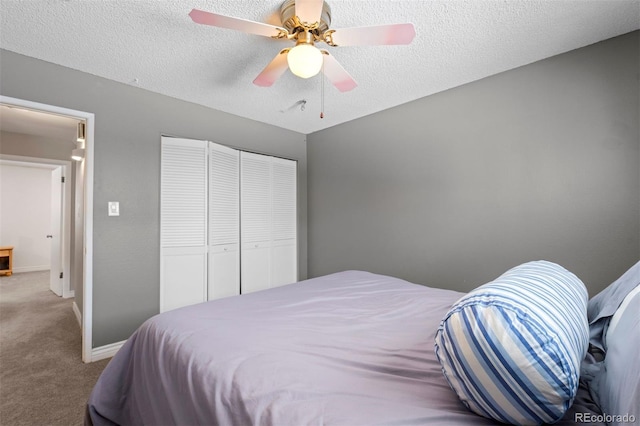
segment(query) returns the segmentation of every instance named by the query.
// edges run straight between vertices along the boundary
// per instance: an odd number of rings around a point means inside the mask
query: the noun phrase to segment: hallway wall
[[[14,246],[13,257],[13,273],[50,270],[51,242],[45,236],[51,232],[51,176],[52,168],[47,166],[20,166],[5,164],[0,164],[0,246]]]

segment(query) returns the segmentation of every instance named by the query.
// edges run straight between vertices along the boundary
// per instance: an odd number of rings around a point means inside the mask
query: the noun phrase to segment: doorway
[[[95,120],[95,115],[91,113],[4,96],[0,96],[0,104],[53,115],[69,117],[85,123],[84,159],[76,163],[76,200],[81,199],[82,203],[77,203],[73,213],[77,223],[81,230],[82,237],[71,256],[78,255],[82,266],[81,278],[75,288],[74,313],[80,318],[82,338],[82,361],[87,363],[92,361],[92,287],[93,265],[92,259],[93,217],[93,147]]]
[[[30,272],[50,270],[49,288],[55,294],[64,298],[74,298],[74,290],[71,278],[70,245],[71,201],[71,163],[67,161],[28,157],[20,157],[2,154],[0,158],[0,184],[2,188],[2,222],[0,226],[3,243],[18,243],[19,247],[15,246],[13,272]]]

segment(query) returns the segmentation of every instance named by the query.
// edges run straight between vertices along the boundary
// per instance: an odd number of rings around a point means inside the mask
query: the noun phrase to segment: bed
[[[106,367],[88,399],[85,424],[90,425],[335,425],[496,425],[495,420],[477,415],[458,397],[443,374],[443,368],[434,351],[434,340],[445,316],[464,293],[413,284],[400,279],[361,271],[345,271],[259,292],[199,304],[160,314],[146,321],[128,340]],[[574,400],[558,424],[572,424],[587,417],[592,425],[605,422],[587,382],[581,381]],[[591,359],[590,379],[598,376],[597,364],[603,360]],[[631,288],[620,290],[615,298],[620,304]],[[631,273],[632,279],[640,275],[640,262]],[[637,377],[627,386],[638,387]],[[629,319],[625,318],[622,328],[627,330]],[[591,340],[602,339],[603,331]]]

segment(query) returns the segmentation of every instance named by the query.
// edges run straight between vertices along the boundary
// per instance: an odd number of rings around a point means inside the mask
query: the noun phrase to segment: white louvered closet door
[[[240,294],[240,182],[240,151],[210,142],[209,147],[209,255],[208,300],[236,295]]]
[[[271,157],[241,151],[241,288],[241,292],[244,294],[268,288],[270,287],[270,273],[271,221]]]
[[[160,287],[160,312],[166,311],[206,300],[207,236],[207,143],[203,141],[162,137],[161,142],[161,260]]]
[[[295,161],[277,158],[272,158],[272,238],[271,261],[271,287],[289,284],[297,281],[297,183],[297,165]]]

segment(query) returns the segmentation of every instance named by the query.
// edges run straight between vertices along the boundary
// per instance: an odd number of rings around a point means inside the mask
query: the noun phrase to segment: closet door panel
[[[241,181],[240,185],[241,203],[241,233],[242,243],[271,241],[271,164],[270,157],[253,153],[241,152]]]
[[[210,248],[209,255],[208,297],[209,300],[232,296],[240,294],[240,282],[239,278],[240,272],[240,259],[239,244],[229,244],[227,245],[217,245]]]
[[[297,233],[297,164],[295,161],[276,158],[272,158],[272,205],[273,219],[272,236],[273,240],[295,240]]]
[[[209,147],[209,245],[234,244],[239,243],[240,217],[240,197],[239,193],[240,179],[239,151],[210,142]]]
[[[208,300],[240,294],[240,253],[239,249],[240,235],[240,174],[239,151],[210,142],[209,147],[209,269],[208,284]]]
[[[295,161],[277,158],[272,158],[272,200],[273,224],[272,231],[273,241],[271,257],[272,266],[271,271],[271,287],[292,283],[298,281],[297,258],[297,165]]]
[[[297,248],[295,240],[282,240],[278,241],[274,241],[272,245],[271,256],[271,262],[272,266],[271,273],[271,287],[275,287],[293,283],[298,281],[297,274]]]
[[[202,265],[206,265],[206,256],[200,248],[175,248],[170,253],[163,256],[161,268],[161,276],[164,284],[161,288],[161,293],[160,297],[161,305],[161,312],[165,312],[170,310],[189,305],[204,302],[206,299],[206,289],[204,285],[206,276],[206,268]]]
[[[245,294],[270,288],[270,260],[271,246],[267,241],[262,243],[252,243],[251,247],[243,247],[241,255],[241,268],[242,272],[241,293]]]
[[[203,247],[206,243],[207,163],[206,142],[183,139],[162,138],[161,181],[161,247]]]
[[[248,293],[270,287],[270,266],[271,226],[272,221],[271,208],[271,157],[241,151],[241,179],[240,186],[241,208],[241,287],[242,293]]]
[[[207,230],[206,216],[207,202],[207,142],[193,140],[162,137],[161,142],[161,198],[160,239],[161,243],[160,306],[160,312],[206,300],[206,290],[207,248],[206,244]]]

